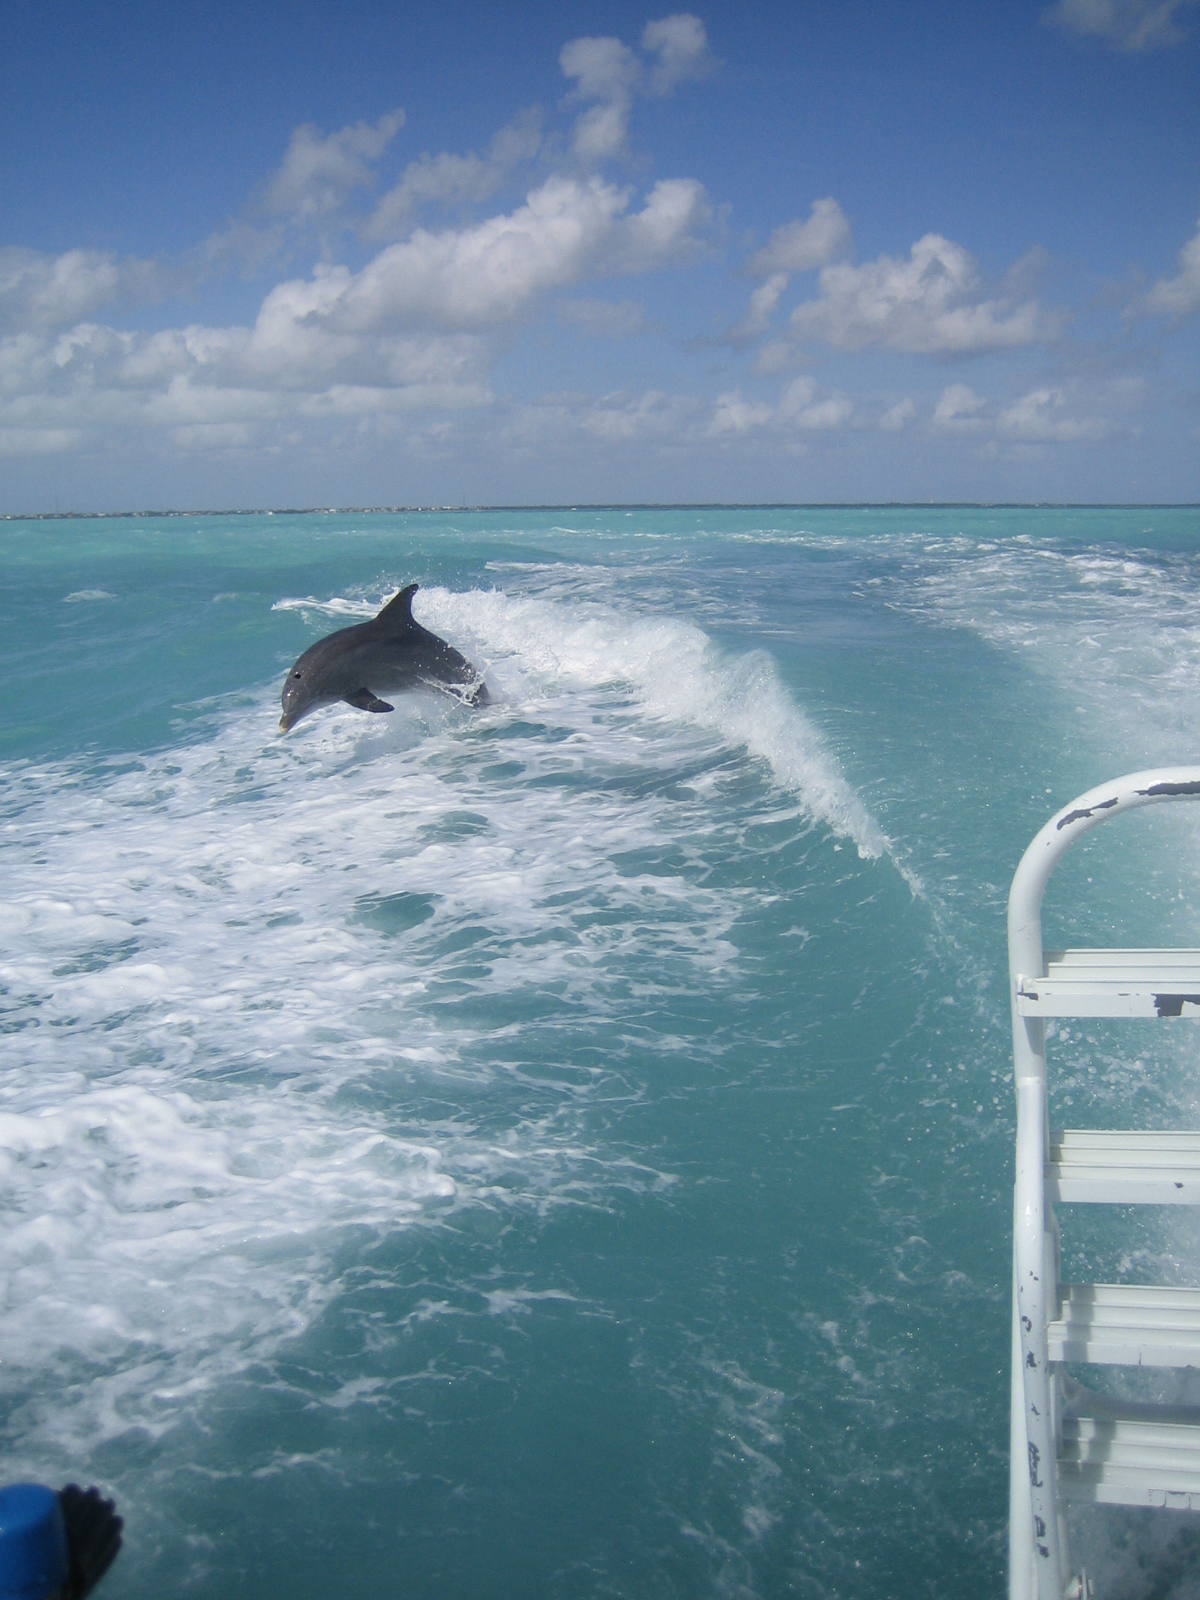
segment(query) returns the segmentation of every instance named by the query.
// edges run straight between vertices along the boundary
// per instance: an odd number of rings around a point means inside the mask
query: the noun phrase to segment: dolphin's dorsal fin
[[[401,590],[377,615],[374,621],[383,624],[386,628],[402,631],[415,625],[411,610],[413,597],[420,586],[415,582]]]

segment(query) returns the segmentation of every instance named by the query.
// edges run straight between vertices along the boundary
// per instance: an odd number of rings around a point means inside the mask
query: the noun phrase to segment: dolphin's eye
[[[301,671],[297,670],[292,673],[293,678],[299,678],[302,676]]]

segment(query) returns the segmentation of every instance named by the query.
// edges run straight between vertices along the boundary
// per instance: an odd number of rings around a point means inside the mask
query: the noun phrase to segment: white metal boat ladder
[[[1007,909],[1017,1122],[1013,1276],[1009,1600],[1062,1600],[1089,1594],[1087,1576],[1072,1569],[1062,1509],[1063,1500],[1200,1510],[1200,1412],[1115,1402],[1069,1380],[1063,1363],[1200,1368],[1200,1289],[1121,1284],[1061,1285],[1055,1204],[1200,1205],[1200,1132],[1049,1131],[1044,1018],[1162,1018],[1200,1016],[1200,950],[1043,950],[1040,915],[1043,893],[1052,869],[1080,835],[1101,822],[1152,802],[1200,798],[1200,766],[1133,773],[1091,790],[1052,817],[1029,845],[1014,876]]]

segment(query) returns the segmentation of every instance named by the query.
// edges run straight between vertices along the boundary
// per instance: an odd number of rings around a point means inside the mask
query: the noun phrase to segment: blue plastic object
[[[48,1600],[57,1594],[68,1577],[68,1559],[64,1521],[58,1494],[44,1486],[33,1484],[17,1484],[0,1489],[0,1600]]]

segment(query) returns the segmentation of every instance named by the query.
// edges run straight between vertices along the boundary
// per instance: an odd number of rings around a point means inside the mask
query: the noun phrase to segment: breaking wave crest
[[[863,859],[876,859],[889,852],[889,841],[847,781],[817,729],[790,698],[767,654],[758,651],[734,660],[722,655],[699,627],[685,621],[620,611],[612,606],[506,594],[499,590],[459,593],[433,587],[419,592],[413,614],[466,650],[513,702],[541,701],[570,689],[624,693],[648,718],[690,725],[767,763],[777,783],[795,794],[811,818],[853,842]],[[282,600],[275,607],[353,620],[374,616],[386,597],[370,601],[341,598],[320,602],[311,598]]]

